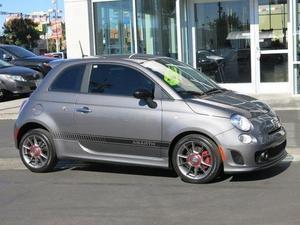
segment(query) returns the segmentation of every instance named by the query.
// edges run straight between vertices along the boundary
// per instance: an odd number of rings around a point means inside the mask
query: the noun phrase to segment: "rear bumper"
[[[224,168],[224,173],[234,173],[255,171],[267,168],[274,166],[282,161],[287,155],[287,153],[285,149],[286,145],[286,133],[283,127],[274,134],[268,136],[268,138],[261,138],[257,137],[257,143],[248,144],[244,144],[239,141],[238,136],[242,133],[236,129],[227,132],[217,136],[218,140],[224,151],[225,158],[223,162]],[[261,160],[262,153],[269,156],[265,159]],[[261,142],[261,140],[269,140],[266,142]]]

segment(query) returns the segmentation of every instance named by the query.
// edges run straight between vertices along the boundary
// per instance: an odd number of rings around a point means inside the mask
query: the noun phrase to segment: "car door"
[[[146,89],[152,92],[154,95],[157,87],[155,83],[144,74],[136,69],[126,65],[103,63],[90,64],[90,75],[88,80],[86,93],[78,95],[76,106],[75,121],[81,149],[92,154],[102,153],[135,156],[143,156],[160,157],[161,139],[161,99],[153,98],[157,106],[152,108],[143,100],[133,97],[133,92],[138,89]]]
[[[42,105],[38,108],[44,108],[44,111],[47,112],[47,116],[44,117],[44,122],[49,126],[51,126],[54,139],[67,142],[72,136],[74,132],[75,127],[74,122],[74,112],[75,108],[76,96],[80,91],[82,83],[82,79],[85,73],[86,65],[84,64],[75,64],[62,69],[58,74],[53,80],[49,86],[48,91],[41,93],[39,97],[41,103],[37,102],[37,106]],[[61,150],[65,150],[65,146],[59,149]]]

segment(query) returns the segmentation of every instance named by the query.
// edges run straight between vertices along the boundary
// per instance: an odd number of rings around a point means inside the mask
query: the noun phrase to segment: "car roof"
[[[169,58],[165,56],[160,56],[144,54],[134,54],[128,55],[130,54],[126,55],[106,55],[87,57],[83,58],[71,59],[61,60],[61,63],[57,63],[60,64],[67,64],[71,62],[76,63],[88,62],[103,61],[112,61],[129,62],[133,62],[139,64],[149,60],[153,60],[163,58]]]

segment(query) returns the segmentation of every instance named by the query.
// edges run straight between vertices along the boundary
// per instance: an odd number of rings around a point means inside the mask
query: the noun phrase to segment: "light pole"
[[[58,13],[62,12],[61,11],[60,9],[59,11],[57,4],[57,0],[52,0],[52,3],[54,7],[52,8],[54,9],[50,9],[49,12],[54,12],[55,16],[55,24],[56,28],[55,26],[56,34],[56,52],[60,52],[60,43],[58,31]]]

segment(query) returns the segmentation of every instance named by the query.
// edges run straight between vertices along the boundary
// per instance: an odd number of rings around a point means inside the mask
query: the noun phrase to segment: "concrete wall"
[[[85,55],[93,55],[93,50],[92,19],[91,4],[90,0],[64,0],[66,30],[67,54],[68,58],[79,58],[83,56],[80,49],[79,41],[81,42],[82,48]]]

